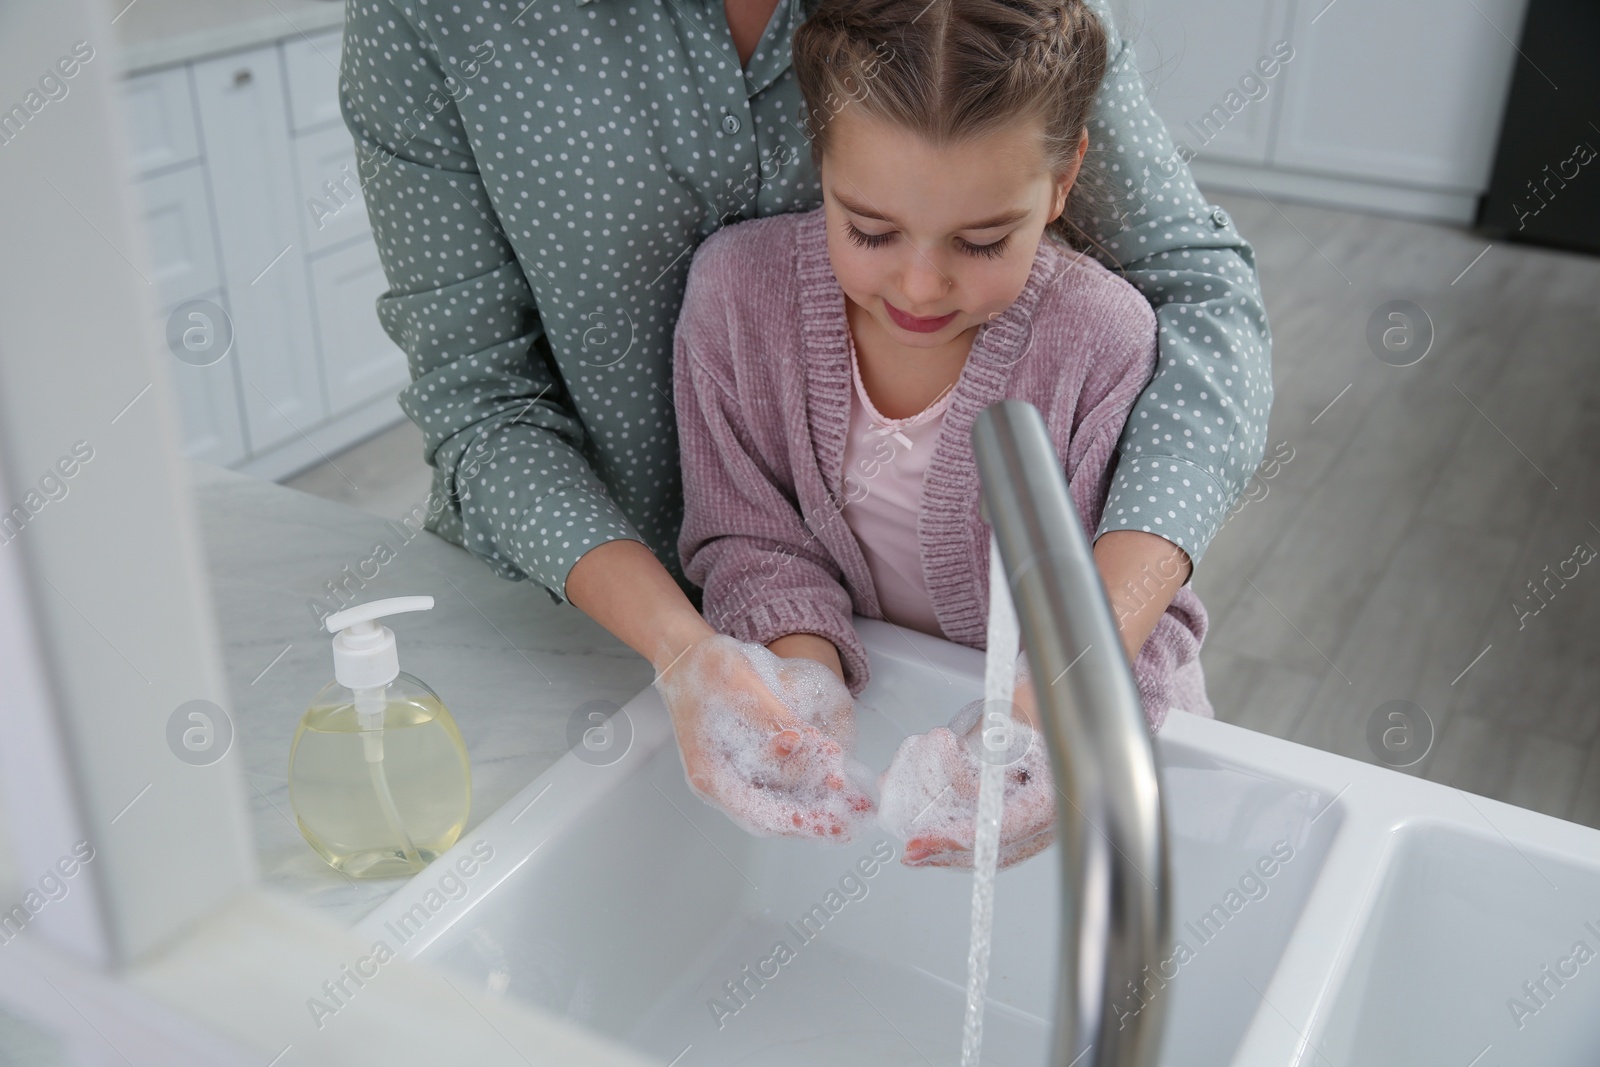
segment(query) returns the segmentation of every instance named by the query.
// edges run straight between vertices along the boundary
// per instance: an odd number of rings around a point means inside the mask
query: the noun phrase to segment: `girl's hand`
[[[983,701],[975,701],[964,708],[949,725],[904,740],[880,782],[882,823],[906,843],[901,863],[914,866],[972,869],[984,729],[994,724],[982,722]],[[1034,855],[1054,842],[1056,812],[1053,782],[1043,736],[1033,725],[1037,720],[1031,684],[1023,679],[1017,688],[1010,743],[1000,757],[1005,764],[1005,783],[998,866],[1005,869]]]
[[[844,672],[838,650],[831,640],[811,633],[792,633],[769,642],[766,647],[780,658],[804,658],[812,660],[828,668],[843,681]]]
[[[860,783],[871,779],[850,757],[854,740],[853,700],[841,680],[826,667],[805,659],[782,659],[766,649],[715,633],[691,646],[655,682],[671,714],[688,783],[698,796],[723,810],[744,829],[758,836],[812,836],[843,843],[873,810],[873,800]]]

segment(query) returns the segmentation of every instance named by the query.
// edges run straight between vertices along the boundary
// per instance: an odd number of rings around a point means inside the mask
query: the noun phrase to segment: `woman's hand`
[[[964,707],[949,726],[905,739],[880,781],[882,822],[906,843],[901,860],[905,865],[972,869],[978,800],[984,745],[983,732],[998,724],[983,722],[983,701],[976,701]],[[1031,683],[1024,678],[1018,683],[1009,741],[996,755],[1006,766],[998,866],[1003,869],[1031,857],[1054,842],[1056,806],[1048,756],[1042,734],[1036,729],[1037,717]]]
[[[829,669],[809,659],[783,659],[764,648],[714,633],[685,650],[655,682],[670,711],[689,786],[703,799],[723,809],[740,826],[755,835],[808,836],[843,842],[873,810],[873,801],[858,780],[869,777],[850,765],[854,739],[853,700],[841,680]]]

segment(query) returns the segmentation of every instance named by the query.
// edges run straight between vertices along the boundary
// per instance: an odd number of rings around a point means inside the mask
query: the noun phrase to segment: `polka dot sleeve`
[[[439,52],[386,4],[353,3],[348,6],[341,84],[343,116],[355,139],[364,195],[389,290],[378,299],[378,315],[387,333],[407,354],[413,382],[399,394],[400,406],[425,435],[425,459],[435,470],[428,528],[466,548],[504,578],[537,580],[557,599],[564,597],[566,576],[577,559],[592,547],[614,539],[644,540],[612,499],[584,452],[588,438],[556,370],[549,340],[522,264],[501,229],[455,103],[473,69],[459,57],[441,63]]]
[[[1159,355],[1155,373],[1134,407],[1119,442],[1120,455],[1097,536],[1112,530],[1139,530],[1157,534],[1185,550],[1196,565],[1263,456],[1273,391],[1270,370],[1270,335],[1251,246],[1240,237],[1224,210],[1208,205],[1147,98],[1130,43],[1119,42],[1091,119],[1086,175],[1103,193],[1096,220],[1100,260],[1122,271],[1154,307],[1157,316]],[[1109,12],[1096,0],[1096,7],[1114,39],[1118,40]]]

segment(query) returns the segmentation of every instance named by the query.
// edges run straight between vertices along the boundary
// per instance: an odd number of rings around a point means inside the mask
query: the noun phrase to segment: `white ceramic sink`
[[[600,767],[569,754],[366,918],[358,931],[484,990],[538,1004],[679,1066],[958,1064],[972,876],[878,862],[899,844],[880,832],[842,846],[749,837],[687,790],[664,708],[649,689],[625,707],[634,734],[624,757]],[[1600,953],[1600,887],[1600,833],[1202,718],[1172,716],[1156,742],[1172,844],[1176,946],[1151,995],[1170,998],[1162,1063],[1174,1067],[1238,1064],[1459,1064],[1492,1045],[1479,1064],[1600,1064],[1600,957],[1585,966],[1518,1031],[1504,1002],[1584,939]],[[1057,958],[1058,855],[1055,847],[999,876],[984,1063],[1044,1064]],[[873,662],[873,681],[861,699],[859,756],[881,770],[903,736],[943,723],[982,691],[982,653],[880,623],[856,620]]]
[[[1373,899],[1375,906],[1357,941],[1343,983],[1333,1001],[1319,1049],[1335,1063],[1432,1063],[1500,1067],[1515,1065],[1592,1065],[1600,1063],[1600,874],[1592,864],[1574,864],[1525,843],[1514,848],[1486,826],[1477,834],[1420,820],[1402,825],[1393,835],[1391,857]]]

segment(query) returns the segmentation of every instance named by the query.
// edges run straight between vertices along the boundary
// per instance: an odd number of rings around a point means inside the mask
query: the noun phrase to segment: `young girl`
[[[686,507],[679,547],[687,577],[704,588],[704,617],[724,635],[829,666],[856,695],[869,679],[868,663],[850,615],[880,618],[980,649],[985,645],[989,527],[979,517],[979,486],[969,433],[980,410],[1006,397],[1029,401],[1043,413],[1088,537],[1099,526],[1117,440],[1156,362],[1156,318],[1138,290],[1071,245],[1073,229],[1065,214],[1088,142],[1087,117],[1106,64],[1107,41],[1081,0],[824,0],[794,35],[793,69],[807,104],[806,130],[824,191],[822,208],[731,225],[705,240],[693,260],[675,340],[675,386]],[[956,786],[921,826],[902,825],[907,862],[969,866],[977,762],[947,729],[904,745],[884,782],[883,813],[915,811],[918,760]],[[1208,621],[1197,596],[1183,587],[1136,658],[1134,671],[1151,729],[1159,728],[1171,706],[1209,716],[1197,655]],[[1053,808],[1046,775],[1032,775],[1036,804],[1008,792],[1004,863],[1048,845]]]

